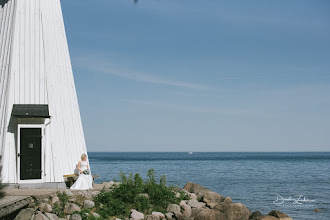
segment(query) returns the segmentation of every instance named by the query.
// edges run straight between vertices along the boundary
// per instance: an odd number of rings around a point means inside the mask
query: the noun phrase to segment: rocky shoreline
[[[234,203],[229,196],[225,197],[202,186],[194,183],[188,182],[183,188],[175,187],[173,190],[177,197],[182,193],[186,194],[189,199],[180,201],[179,204],[169,204],[166,208],[166,213],[153,211],[145,214],[133,208],[128,216],[122,220],[160,220],[164,219],[171,220],[291,220],[293,219],[281,211],[273,210],[267,214],[263,214],[258,211],[251,211],[241,203]],[[17,220],[70,220],[93,219],[104,219],[97,213],[97,209],[95,205],[94,199],[101,191],[76,191],[64,190],[64,191],[51,194],[45,197],[35,197],[31,202],[27,208],[21,210],[15,218]],[[103,191],[110,191],[119,186],[119,182],[110,181],[102,183],[103,187]],[[121,220],[114,216],[106,219],[115,220]],[[63,209],[59,209],[59,204],[64,201]],[[104,204],[99,204],[101,209]],[[148,195],[143,195],[147,197]]]

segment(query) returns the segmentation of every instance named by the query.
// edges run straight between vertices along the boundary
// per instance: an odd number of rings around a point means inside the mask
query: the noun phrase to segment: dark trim
[[[16,118],[50,118],[48,105],[32,104],[14,104],[13,107],[12,112],[12,116]]]

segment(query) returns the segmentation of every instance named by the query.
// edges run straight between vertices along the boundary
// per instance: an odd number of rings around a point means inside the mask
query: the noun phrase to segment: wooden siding
[[[86,148],[76,92],[67,42],[61,8],[60,0],[10,0],[1,7],[0,5],[0,41],[1,45],[0,50],[1,54],[0,91],[0,117],[1,130],[0,139],[3,169],[2,181],[6,183],[17,183],[17,166],[15,131],[17,124],[10,124],[11,114],[13,104],[48,104],[51,119],[46,121],[45,132],[44,136],[46,145],[44,148],[42,161],[45,163],[43,175],[43,182],[63,182],[63,175],[72,173],[82,153],[86,153]]]

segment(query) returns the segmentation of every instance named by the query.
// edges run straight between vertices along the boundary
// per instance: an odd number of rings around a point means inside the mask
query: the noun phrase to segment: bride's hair
[[[81,156],[81,160],[84,160],[82,159],[88,156],[86,154],[82,154]]]

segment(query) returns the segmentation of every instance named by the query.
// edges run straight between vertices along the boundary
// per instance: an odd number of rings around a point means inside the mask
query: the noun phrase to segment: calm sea
[[[194,152],[193,154],[172,152],[165,153],[153,152],[134,153],[90,152],[89,157],[92,172],[101,176],[95,181],[98,183],[118,179],[118,174],[121,170],[126,173],[139,173],[145,178],[148,169],[154,168],[157,176],[166,175],[168,183],[183,187],[186,182],[194,182],[202,185],[225,196],[230,196],[234,202],[240,202],[247,206],[251,211],[259,211],[265,214],[275,209],[286,213],[296,220],[330,220],[330,152],[266,153],[262,152],[255,153],[239,152],[227,152],[223,153],[217,152]],[[323,212],[313,212],[315,208],[321,209]]]

